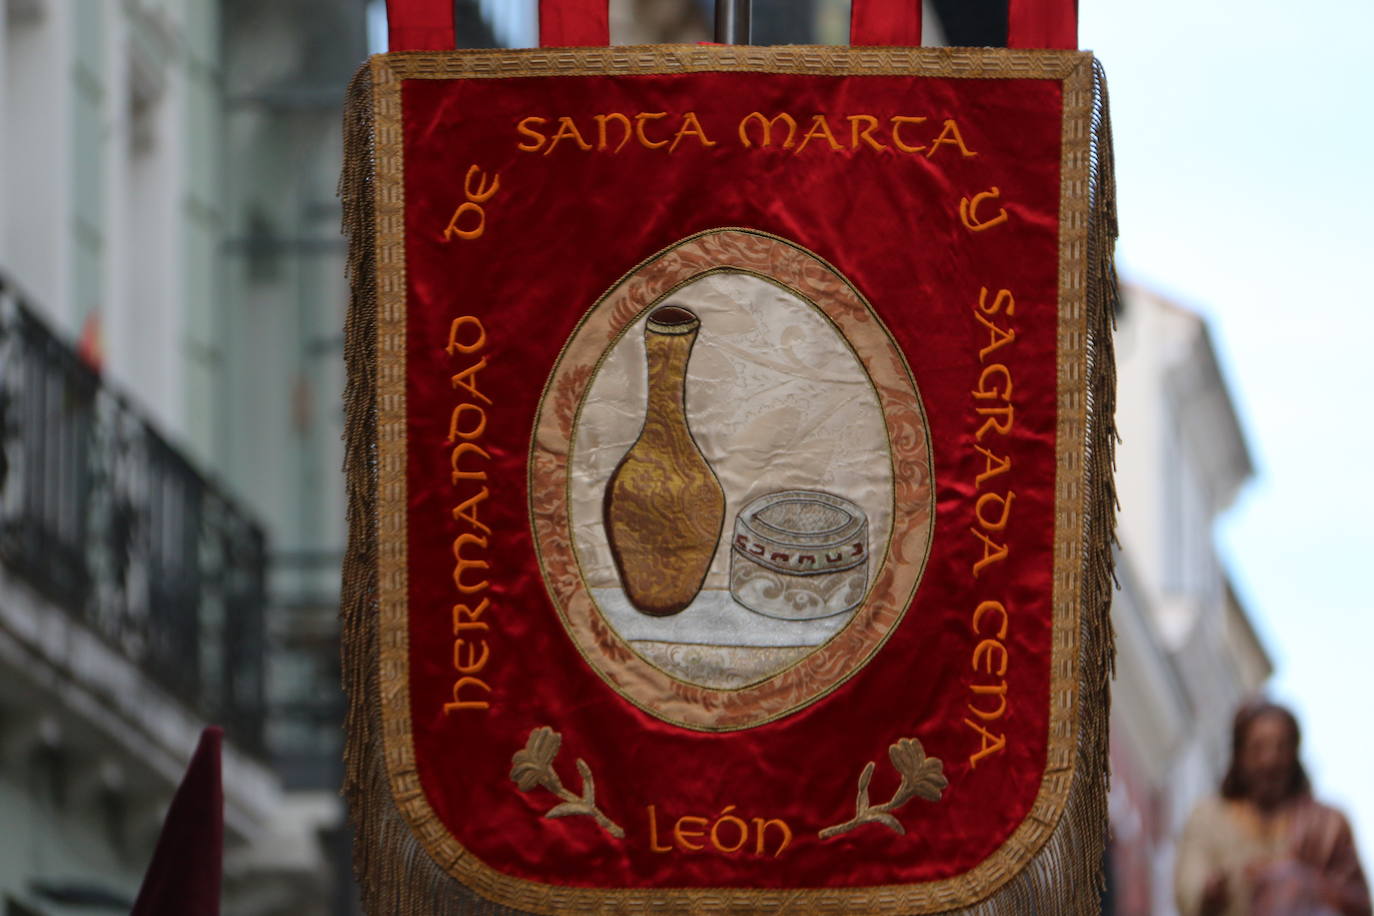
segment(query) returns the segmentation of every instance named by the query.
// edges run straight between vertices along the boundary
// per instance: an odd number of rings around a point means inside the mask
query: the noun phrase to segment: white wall
[[[1117,487],[1121,506],[1118,531],[1123,550],[1118,566],[1123,589],[1114,602],[1118,656],[1113,702],[1114,752],[1126,755],[1147,780],[1159,808],[1162,836],[1138,839],[1151,845],[1154,911],[1162,916],[1173,913],[1174,840],[1196,801],[1215,791],[1228,757],[1230,720],[1237,703],[1267,677],[1270,664],[1244,622],[1244,610],[1229,596],[1214,539],[1214,523],[1250,472],[1246,451],[1201,317],[1146,291],[1128,288],[1117,337],[1119,445]]]
[[[67,4],[51,2],[15,4],[10,0],[7,7],[21,12],[7,16],[5,66],[0,91],[3,95],[3,111],[0,115],[0,140],[4,147],[4,168],[0,181],[4,185],[0,251],[4,267],[42,306],[54,323],[75,334],[75,320],[68,297],[71,237],[69,176],[71,116],[70,11]]]
[[[5,768],[5,778],[0,778],[0,812],[4,813],[5,829],[0,830],[0,886],[6,895],[13,895],[47,912],[46,906],[26,892],[33,881],[80,883],[114,892],[133,900],[139,888],[146,849],[141,843],[137,854],[121,852],[127,847],[112,842],[98,794],[83,794],[60,805],[43,787],[42,773],[30,761],[12,761]]]
[[[45,316],[72,343],[90,326],[99,328],[105,376],[116,388],[128,392],[171,440],[204,461],[214,455],[222,374],[216,321],[223,310],[221,258],[223,165],[219,148],[218,25],[216,0],[0,0],[4,23],[0,30],[0,267],[26,294],[26,302]]]

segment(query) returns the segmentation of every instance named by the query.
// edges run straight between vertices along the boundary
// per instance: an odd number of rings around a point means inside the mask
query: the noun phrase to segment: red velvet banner
[[[851,0],[850,44],[854,46],[920,46],[922,42],[922,0]]]
[[[540,45],[546,47],[589,46],[605,46],[609,44],[609,25],[608,0],[543,0],[540,4]]]
[[[1008,35],[1007,47],[1013,48],[1073,49],[1078,47],[1078,0],[1009,0]]]
[[[866,63],[838,49],[826,76],[791,71],[783,56],[762,64],[721,63],[722,49],[697,48],[628,63],[591,56],[551,73],[537,53],[376,60],[380,426],[382,565],[382,692],[393,789],[432,857],[491,898],[540,909],[632,904],[639,891],[697,904],[724,888],[803,894],[796,902],[907,912],[981,900],[1029,861],[1061,809],[1072,764],[1077,581],[1066,565],[1081,540],[1081,434],[1082,328],[1065,298],[1084,268],[1061,219],[1087,206],[1064,192],[1086,178],[1087,55],[1026,58],[1012,72],[981,52],[914,52],[909,63]]]
[[[455,47],[455,32],[454,13],[452,0],[387,0],[388,28],[388,44],[390,51],[449,50]]]

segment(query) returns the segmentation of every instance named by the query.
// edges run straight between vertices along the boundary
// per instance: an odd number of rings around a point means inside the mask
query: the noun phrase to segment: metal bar
[[[750,20],[752,0],[716,0],[715,11],[715,41],[723,45],[749,44],[751,40]]]

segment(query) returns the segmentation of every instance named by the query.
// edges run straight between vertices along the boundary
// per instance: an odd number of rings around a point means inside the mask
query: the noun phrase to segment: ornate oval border
[[[810,251],[781,238],[751,229],[709,230],[687,238],[649,258],[619,280],[584,316],[572,333],[547,382],[535,418],[529,461],[529,499],[535,546],[547,590],[579,652],[612,689],[645,712],[676,725],[707,731],[743,730],[788,715],[827,695],[868,664],[902,619],[924,571],[933,535],[934,501],[932,454],[925,412],[905,357],[870,305],[836,269]],[[573,545],[567,495],[572,437],[590,384],[602,359],[634,321],[668,295],[697,278],[724,270],[753,274],[790,290],[828,318],[853,350],[874,387],[884,417],[892,464],[893,494],[892,531],[883,560],[854,619],[827,642],[783,671],[754,684],[732,689],[709,688],[678,680],[639,656],[604,620],[583,580]]]

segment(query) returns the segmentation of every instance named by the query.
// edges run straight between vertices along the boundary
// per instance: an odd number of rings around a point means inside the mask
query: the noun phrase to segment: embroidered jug
[[[638,611],[653,616],[669,616],[684,610],[700,591],[719,540],[725,509],[724,492],[692,436],[685,411],[686,366],[702,322],[694,313],[679,306],[664,306],[649,315],[645,335],[648,375],[648,398],[644,424],[637,439],[613,472],[605,493],[604,515],[609,545],[628,600]]]

